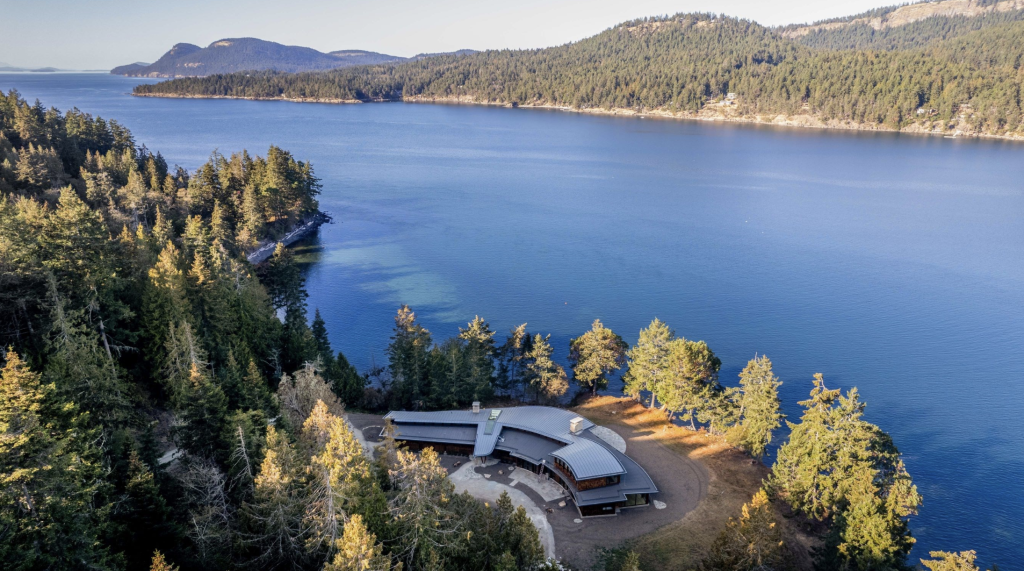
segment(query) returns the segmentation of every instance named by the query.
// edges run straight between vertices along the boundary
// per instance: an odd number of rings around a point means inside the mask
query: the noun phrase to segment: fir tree
[[[594,394],[608,383],[608,375],[625,364],[628,345],[616,334],[603,326],[600,320],[595,320],[590,331],[570,342],[569,362],[572,367],[574,379],[581,388],[588,389]]]
[[[397,407],[413,407],[422,406],[423,398],[430,392],[426,385],[428,369],[427,354],[431,344],[431,334],[416,322],[414,312],[407,306],[403,304],[396,315],[394,331],[388,348],[389,366],[394,384],[394,399]]]
[[[537,402],[549,402],[565,394],[568,389],[568,380],[564,369],[552,360],[553,350],[549,342],[550,335],[546,337],[536,334],[527,353],[523,357],[523,371],[522,375],[525,383],[533,389]]]
[[[627,352],[628,364],[627,373],[623,376],[624,382],[623,392],[638,400],[642,391],[649,391],[656,394],[663,383],[667,382],[668,372],[668,358],[670,343],[675,337],[673,333],[666,324],[655,318],[648,327],[640,331],[637,343]],[[653,398],[650,406],[656,405]]]
[[[391,558],[383,553],[383,547],[376,541],[376,536],[368,531],[360,515],[356,514],[345,524],[343,536],[337,540],[333,559],[325,565],[324,571],[389,571],[393,568]]]
[[[190,385],[181,414],[182,425],[175,429],[175,439],[182,448],[195,455],[206,458],[216,458],[222,451],[220,438],[225,426],[227,414],[227,399],[222,391],[198,365],[192,364],[190,372]]]
[[[742,506],[740,517],[736,519],[730,518],[726,528],[714,541],[709,556],[701,563],[700,568],[707,571],[738,571],[779,569],[783,561],[783,545],[781,528],[774,510],[765,491],[761,489],[750,501]]]
[[[39,373],[32,372],[16,352],[9,349],[6,354],[6,362],[0,376],[0,523],[6,531],[4,541],[0,543],[0,560],[12,562],[12,570],[110,568],[114,566],[105,546],[98,541],[98,531],[106,526],[107,509],[93,503],[103,487],[97,450],[90,443],[91,437],[74,405],[56,400],[53,385],[42,384]]]
[[[784,416],[780,411],[780,404],[778,390],[782,383],[773,373],[771,361],[764,355],[750,361],[740,374],[740,382],[742,393],[739,404],[742,418],[738,438],[739,444],[756,458],[763,457],[772,438],[773,431],[779,427]]]

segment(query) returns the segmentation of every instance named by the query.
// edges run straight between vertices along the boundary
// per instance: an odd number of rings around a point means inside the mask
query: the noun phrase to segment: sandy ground
[[[769,472],[767,467],[725,443],[723,439],[671,424],[663,413],[643,407],[628,398],[595,397],[572,410],[598,424],[604,425],[627,437],[629,455],[646,468],[659,488],[667,489],[680,485],[683,501],[690,499],[684,483],[694,481],[700,482],[699,502],[694,509],[679,510],[670,494],[660,494],[654,499],[668,503],[668,509],[647,513],[673,515],[666,524],[631,539],[625,539],[617,544],[637,551],[640,556],[642,569],[649,571],[694,569],[704,557],[715,538],[725,527],[730,517],[738,517],[742,506],[758,491]],[[793,570],[812,569],[809,551],[816,541],[801,528],[805,522],[780,504],[775,504]],[[602,547],[617,547],[610,536]],[[698,473],[688,473],[682,467],[688,465]],[[556,526],[556,540],[561,540]]]

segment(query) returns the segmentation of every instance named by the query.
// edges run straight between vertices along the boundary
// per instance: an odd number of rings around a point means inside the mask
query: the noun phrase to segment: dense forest
[[[865,42],[841,35],[804,38],[814,49],[753,22],[706,14],[687,14],[627,22],[580,42],[538,50],[497,50],[462,56],[445,56],[397,65],[366,66],[320,73],[245,73],[181,79],[134,88],[137,95],[154,95],[351,101],[440,100],[510,105],[550,105],[585,110],[620,109],[633,111],[744,118],[809,115],[823,122],[897,129],[911,128],[1004,135],[1024,135],[1020,96],[1024,75],[1024,27],[1019,11],[960,23],[957,19],[932,18],[907,27],[878,32]],[[925,42],[915,35],[929,33],[937,39]],[[851,44],[857,49],[822,49]],[[842,33],[859,34],[853,26]]]
[[[899,26],[876,29],[867,24],[859,23],[853,24],[836,29],[819,29],[795,38],[800,44],[816,49],[827,50],[906,50],[924,47],[943,40],[959,37],[995,25],[1024,20],[1024,10],[1004,12],[995,12],[978,16],[954,16],[929,18]]]
[[[437,342],[406,305],[396,312],[386,367],[360,373],[332,349],[320,312],[308,313],[303,275],[289,251],[279,244],[271,260],[254,268],[244,254],[318,213],[320,185],[311,165],[274,146],[261,158],[242,151],[226,157],[216,153],[194,172],[171,167],[118,124],[73,109],[64,113],[25,102],[15,91],[0,95],[0,480],[0,567],[13,570],[86,569],[212,570],[237,568],[351,571],[568,569],[545,558],[535,524],[505,495],[492,505],[456,492],[437,453],[409,453],[389,433],[371,455],[345,419],[346,410],[462,408],[474,400],[557,404],[575,383],[580,394],[595,393],[622,372],[628,394],[709,435],[761,459],[782,422],[777,377],[767,356],[750,360],[733,387],[719,380],[721,361],[706,343],[679,337],[665,324],[655,319],[632,347],[600,321],[571,341],[564,368],[546,336],[515,326],[500,344],[487,321],[477,316],[453,337]],[[814,557],[820,569],[903,570],[914,542],[908,524],[922,501],[890,436],[862,418],[865,406],[855,391],[830,390],[820,375],[800,417],[778,449],[770,479],[708,548],[702,570],[788,569],[793,563],[778,531],[782,505],[820,537]],[[935,571],[976,569],[973,553],[934,553],[926,565]],[[631,552],[607,563],[610,571],[639,571],[641,557]]]

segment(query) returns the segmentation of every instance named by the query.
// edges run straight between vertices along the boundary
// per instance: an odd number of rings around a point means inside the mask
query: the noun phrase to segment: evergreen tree
[[[458,543],[464,535],[462,523],[449,507],[454,495],[454,487],[433,448],[426,448],[419,454],[398,450],[394,480],[397,486],[397,490],[391,502],[391,512],[398,527],[396,541],[393,551],[411,568],[419,568],[431,564],[432,560]]]
[[[921,560],[921,563],[931,571],[981,571],[975,562],[976,558],[976,551],[967,551],[956,553],[937,551],[933,551],[928,554],[933,559],[927,560]]]
[[[217,458],[222,450],[220,437],[224,429],[227,415],[227,399],[221,389],[210,379],[208,374],[193,363],[190,372],[190,389],[181,413],[182,425],[175,428],[174,437],[180,447],[197,456],[208,458]]]
[[[588,389],[596,395],[597,390],[607,385],[608,375],[625,364],[628,345],[616,334],[603,326],[600,320],[595,320],[590,331],[570,342],[569,362],[572,367],[574,379],[581,388]]]
[[[553,350],[549,342],[550,335],[546,337],[536,334],[527,353],[523,357],[523,369],[522,376],[526,385],[530,386],[534,391],[537,402],[549,402],[565,394],[568,389],[568,380],[564,369],[552,360]]]
[[[773,431],[779,427],[784,416],[780,411],[778,388],[783,383],[773,374],[771,361],[764,355],[750,361],[740,374],[740,382],[742,393],[739,404],[742,418],[737,437],[731,438],[758,459],[763,457],[772,438]]]
[[[125,557],[127,567],[131,569],[143,569],[156,549],[173,547],[178,533],[171,521],[171,513],[150,469],[140,458],[134,448],[130,451],[127,477],[112,514],[112,521],[118,527],[119,548]]]
[[[520,363],[524,357],[524,344],[530,340],[526,330],[526,322],[510,330],[505,342],[496,351],[498,365],[496,387],[507,394],[515,394],[517,390],[523,387]]]
[[[312,453],[309,468],[308,496],[304,524],[309,529],[306,548],[313,552],[333,551],[337,542],[341,537],[341,531],[348,514],[369,483],[370,465],[363,453],[362,448],[349,429],[345,420],[328,412],[327,405],[319,401],[302,427],[302,435],[306,445]]]
[[[700,568],[707,571],[739,571],[780,569],[783,562],[783,544],[781,530],[778,519],[765,491],[761,490],[748,502],[743,505],[739,519],[730,518],[726,528],[714,541],[709,556],[701,563]]]
[[[718,381],[718,373],[722,363],[703,341],[691,341],[684,338],[676,338],[669,343],[668,360],[668,371],[666,381],[658,385],[655,395],[661,401],[663,408],[673,413],[682,413],[682,419],[691,421],[691,428],[696,429],[695,422],[701,409],[712,400],[721,396],[722,388]]]
[[[169,563],[160,551],[154,551],[151,562],[150,571],[179,571],[178,567]]]
[[[253,502],[243,507],[248,524],[246,540],[255,561],[270,568],[283,564],[298,566],[305,560],[305,550],[302,535],[303,531],[302,520],[304,507],[301,498],[301,481],[298,476],[298,460],[286,437],[272,426],[267,429],[266,451],[255,482],[255,493]]]
[[[844,395],[837,389],[827,389],[821,374],[816,374],[810,400],[799,403],[805,408],[799,423],[790,423],[790,438],[779,450],[769,483],[771,490],[779,497],[810,517],[831,523],[824,546],[817,556],[822,567],[848,566],[877,569],[902,569],[913,542],[906,519],[917,513],[920,498],[890,437],[875,426],[862,420],[864,407],[855,388]]]
[[[107,526],[107,508],[95,505],[94,501],[102,490],[98,452],[90,443],[91,434],[85,427],[74,405],[56,400],[53,385],[42,384],[39,373],[32,372],[16,352],[9,349],[0,379],[0,525],[5,531],[4,541],[0,542],[0,560],[11,563],[12,570],[114,568],[114,562],[98,539],[98,532]]]
[[[477,315],[473,321],[469,322],[466,328],[460,328],[459,338],[466,342],[466,360],[467,374],[465,396],[461,401],[486,400],[492,395],[495,378],[495,365],[494,361],[495,353],[494,331],[490,329],[489,324]]]
[[[325,565],[324,571],[389,571],[393,568],[391,558],[383,553],[383,547],[376,541],[376,536],[368,531],[360,515],[356,514],[345,524],[343,536],[337,540],[336,549],[333,559]],[[396,567],[400,569],[401,563]]]
[[[303,425],[319,402],[324,403],[330,413],[340,417],[343,411],[343,406],[324,379],[318,374],[318,370],[312,365],[306,365],[291,376],[283,375],[277,391],[277,398],[282,414],[282,419],[286,425],[297,431]]]
[[[422,407],[424,397],[430,392],[426,385],[428,378],[428,353],[431,343],[431,334],[415,321],[415,313],[406,305],[402,305],[396,314],[394,331],[388,348],[389,366],[394,384],[394,393],[395,405],[400,408]]]
[[[624,382],[623,392],[638,401],[641,391],[650,391],[654,394],[658,393],[660,387],[667,381],[668,373],[668,358],[670,342],[676,337],[666,324],[655,318],[648,327],[640,331],[637,343],[627,352],[628,364],[627,373],[623,376]],[[655,404],[652,398],[651,407]]]

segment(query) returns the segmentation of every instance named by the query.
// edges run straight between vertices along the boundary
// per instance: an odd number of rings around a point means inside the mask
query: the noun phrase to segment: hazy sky
[[[706,11],[753,19],[765,25],[803,22],[856,13],[877,6],[898,3],[894,0],[717,0],[435,0],[0,0],[0,61],[27,67],[51,66],[75,69],[104,69],[136,61],[153,62],[175,43],[186,42],[204,46],[221,38],[250,36],[292,45],[308,46],[320,50],[363,49],[403,56],[459,49],[534,48],[561,44],[593,35],[619,22],[639,17],[683,12]]]

